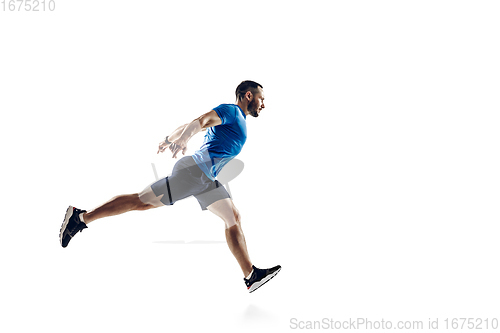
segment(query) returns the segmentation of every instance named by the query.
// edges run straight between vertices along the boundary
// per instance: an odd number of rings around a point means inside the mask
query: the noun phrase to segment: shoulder
[[[214,111],[215,109],[232,110],[236,110],[238,108],[237,105],[233,104],[221,104],[215,108],[214,107]]]
[[[227,124],[231,123],[236,119],[237,115],[238,108],[236,105],[232,104],[220,104],[220,105],[213,109],[219,116],[222,120],[222,124]]]

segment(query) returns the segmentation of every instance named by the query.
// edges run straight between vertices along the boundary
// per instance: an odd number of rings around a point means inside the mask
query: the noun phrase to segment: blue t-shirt
[[[247,137],[246,120],[246,116],[240,107],[234,104],[222,104],[213,109],[217,112],[222,122],[220,125],[208,128],[201,148],[195,152],[192,156],[197,164],[211,180],[215,181],[217,175],[223,167],[223,166],[240,153]]]

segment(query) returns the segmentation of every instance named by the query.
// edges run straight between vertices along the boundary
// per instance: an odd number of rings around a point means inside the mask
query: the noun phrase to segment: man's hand
[[[171,142],[167,142],[164,140],[165,141],[160,142],[159,147],[157,154],[161,152],[164,152],[166,148],[168,148],[171,144]]]
[[[182,153],[184,156],[187,149],[187,142],[183,141],[180,137],[179,139],[172,141],[169,147],[169,148],[173,154],[173,158],[178,158],[176,157],[178,152],[182,151]]]

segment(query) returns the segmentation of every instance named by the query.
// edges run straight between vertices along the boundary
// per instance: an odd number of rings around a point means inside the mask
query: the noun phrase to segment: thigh
[[[219,200],[213,203],[207,207],[207,209],[224,220],[227,229],[236,224],[240,222],[240,215],[233,202],[230,198],[224,198],[226,199]]]
[[[213,182],[206,177],[203,177],[206,190],[200,193],[194,194],[195,197],[198,201],[202,210],[207,210],[209,206],[217,202],[222,200],[231,198],[229,194],[222,184],[217,181]]]

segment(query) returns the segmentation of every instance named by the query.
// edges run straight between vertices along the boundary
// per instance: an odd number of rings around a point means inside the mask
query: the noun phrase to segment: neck
[[[238,100],[240,101],[236,101],[238,102],[234,104],[238,105],[241,108],[244,113],[244,114],[248,116],[249,115],[248,106],[248,105],[241,100]]]

